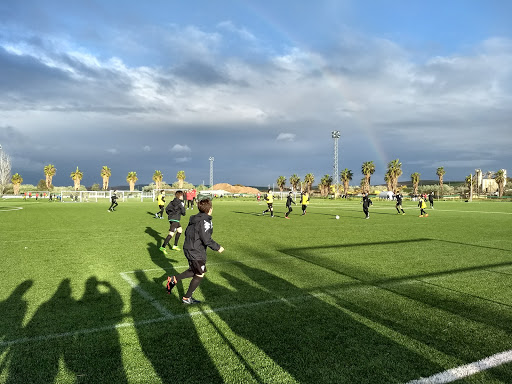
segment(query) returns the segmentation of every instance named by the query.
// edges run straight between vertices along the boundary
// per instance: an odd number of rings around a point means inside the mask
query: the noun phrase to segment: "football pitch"
[[[172,251],[166,256],[158,250],[168,232],[168,221],[153,218],[158,206],[151,202],[120,202],[116,212],[106,212],[110,202],[64,203],[41,201],[0,201],[0,383],[402,383],[498,383],[512,383],[512,202],[435,202],[435,210],[427,209],[430,217],[420,218],[415,202],[404,202],[405,215],[397,215],[393,202],[375,201],[366,221],[359,201],[330,201],[313,199],[304,217],[296,205],[289,221],[284,219],[284,200],[275,202],[276,218],[261,214],[267,204],[250,201],[218,199],[213,202],[213,238],[226,249],[222,254],[208,250],[207,274],[194,296],[203,303],[187,307],[180,300],[191,280],[181,281],[169,296],[165,289],[166,277],[188,269],[183,252]],[[195,210],[189,210],[181,222],[184,229]]]

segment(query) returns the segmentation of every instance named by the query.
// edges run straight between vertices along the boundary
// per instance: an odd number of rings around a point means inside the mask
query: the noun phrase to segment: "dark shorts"
[[[268,208],[271,209],[273,208],[273,203],[267,203]]]
[[[193,271],[194,274],[199,275],[203,274],[208,271],[207,270],[206,265],[206,260],[188,260],[189,265],[189,269]]]
[[[180,227],[181,227],[180,223],[179,222],[171,221],[170,222],[170,227],[169,232],[176,232],[176,230]]]

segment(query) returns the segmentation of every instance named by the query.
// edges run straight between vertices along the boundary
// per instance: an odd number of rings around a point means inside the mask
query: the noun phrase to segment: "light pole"
[[[338,141],[340,137],[340,131],[332,131],[332,137],[334,140],[334,165],[333,163],[334,174],[335,192],[335,198],[337,197],[338,193],[339,176],[338,173]]]
[[[210,189],[213,190],[213,167],[214,157],[210,157],[209,159],[210,163]]]

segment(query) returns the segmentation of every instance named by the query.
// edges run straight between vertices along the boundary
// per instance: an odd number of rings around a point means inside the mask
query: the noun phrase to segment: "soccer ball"
[[[336,215],[336,220],[339,220],[340,216],[338,215]]]

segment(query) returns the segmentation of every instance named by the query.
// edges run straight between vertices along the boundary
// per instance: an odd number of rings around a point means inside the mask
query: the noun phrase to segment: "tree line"
[[[398,178],[403,175],[402,164],[397,158],[388,163],[386,172],[384,178],[388,191],[398,192]],[[289,183],[293,191],[306,190],[310,193],[315,177],[311,172],[305,175],[303,182],[295,173],[289,179]],[[371,177],[375,172],[375,165],[373,161],[367,161],[362,164],[361,171],[363,177],[360,182],[361,191],[370,193]],[[346,168],[341,171],[339,175],[343,189],[343,193],[346,197],[349,187],[349,183],[353,180],[354,174],[350,169]],[[324,175],[318,185],[321,196],[326,196],[330,193],[333,181],[333,177],[329,175]],[[499,196],[502,197],[506,179],[503,168],[495,173],[494,178],[498,186],[499,192]],[[439,179],[439,196],[443,197],[443,186],[445,171],[444,167],[438,167],[435,172]],[[418,189],[421,173],[415,172],[410,175],[414,195],[418,195]],[[286,186],[286,176],[279,176],[276,181],[280,191],[283,192]],[[337,193],[340,191],[333,191]]]
[[[56,174],[57,170],[53,164],[44,165],[43,172],[45,177],[38,186],[43,187],[47,190],[52,190],[54,187],[52,183],[53,178]],[[102,179],[102,190],[108,190],[109,186],[109,180],[112,174],[111,169],[107,166],[103,166],[100,172],[100,175]],[[84,173],[77,167],[75,171],[71,172],[70,177],[73,181],[75,190],[79,190]],[[16,172],[11,178],[14,194],[19,194],[20,187],[23,182],[23,177]],[[130,171],[127,175],[126,180],[129,185],[130,191],[134,191],[135,185],[138,179],[136,172]],[[163,182],[163,173],[159,170],[155,170],[152,179],[155,183],[155,188],[160,190]],[[178,188],[182,188],[186,177],[184,170],[179,170],[176,176],[178,183]]]

